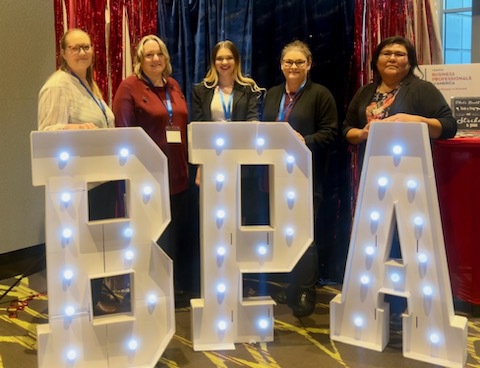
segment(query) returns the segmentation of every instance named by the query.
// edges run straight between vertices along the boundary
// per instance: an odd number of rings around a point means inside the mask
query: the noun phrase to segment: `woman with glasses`
[[[188,189],[189,183],[187,149],[187,135],[188,109],[185,97],[177,81],[171,77],[172,69],[169,53],[165,44],[160,38],[154,35],[147,35],[141,39],[136,49],[133,74],[122,81],[118,88],[113,101],[113,109],[115,116],[115,126],[120,127],[142,127],[168,158],[168,166],[171,214],[171,222],[158,241],[161,246],[174,262],[174,279],[177,296],[190,288],[191,279],[188,274],[192,267],[182,263],[191,251],[189,237],[189,200]]]
[[[373,54],[372,61],[372,66],[374,77],[373,83],[363,87],[356,94],[349,105],[343,125],[343,136],[350,143],[356,145],[366,141],[371,123],[375,121],[390,122],[425,122],[428,126],[430,138],[449,138],[455,136],[457,128],[456,122],[446,101],[441,93],[432,83],[420,79],[413,73],[418,66],[415,49],[410,41],[400,36],[395,36],[386,39],[379,44]]]
[[[284,47],[281,56],[281,69],[285,78],[285,82],[268,90],[264,102],[263,121],[273,121],[288,122],[296,132],[297,137],[312,151],[313,167],[314,219],[318,218],[324,193],[325,176],[330,155],[334,151],[337,133],[337,111],[334,98],[327,88],[310,80],[308,73],[312,66],[312,55],[308,45],[300,41],[294,41]],[[295,317],[302,317],[310,315],[315,309],[316,296],[315,287],[318,275],[317,246],[315,242],[318,241],[317,226],[315,226],[314,241],[297,264],[290,275],[290,284],[287,288],[286,293],[277,296],[277,302],[287,302],[292,309]]]
[[[59,70],[52,74],[39,92],[38,107],[38,130],[45,131],[75,129],[89,129],[113,127],[114,123],[114,116],[107,104],[103,101],[101,93],[94,79],[94,70],[93,63],[94,55],[90,37],[87,33],[79,29],[71,29],[65,33],[61,40],[60,49],[61,66]]]

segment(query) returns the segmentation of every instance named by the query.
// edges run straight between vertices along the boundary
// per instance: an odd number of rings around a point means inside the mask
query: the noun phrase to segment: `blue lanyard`
[[[100,100],[95,97],[92,92],[83,82],[72,70],[71,73],[71,74],[78,80],[88,93],[95,102],[100,109],[101,109],[106,121],[107,126],[109,125],[105,107]]]
[[[285,109],[284,106],[286,94],[285,92],[284,92],[281,100],[279,110],[278,117],[278,121],[284,121],[285,117],[289,111],[293,108],[294,103],[295,103],[298,96],[303,89],[306,83],[306,79],[297,91],[292,99],[289,103]]]
[[[166,109],[169,117],[169,124],[173,126],[173,111],[171,102],[171,98],[168,89],[166,82],[164,87],[166,95],[166,102],[164,101],[158,93],[155,93],[162,103]],[[148,78],[143,72],[142,74],[143,78],[145,79],[150,86],[153,92],[157,88],[153,83],[150,78]]]
[[[228,105],[225,105],[224,95],[221,89],[219,87],[220,98],[221,96],[221,101],[224,113],[224,117],[226,121],[231,121],[232,102],[233,100],[233,88],[229,98]]]

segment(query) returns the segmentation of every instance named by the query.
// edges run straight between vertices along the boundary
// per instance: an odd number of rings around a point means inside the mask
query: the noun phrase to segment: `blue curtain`
[[[166,43],[172,58],[173,76],[180,83],[189,103],[193,84],[201,82],[209,66],[211,49],[220,40],[230,39],[236,44],[242,56],[242,71],[254,78],[261,87],[269,88],[284,81],[280,68],[280,54],[284,45],[296,39],[309,43],[313,56],[313,64],[310,74],[313,81],[323,84],[330,89],[336,100],[339,114],[339,125],[341,125],[348,101],[354,87],[350,82],[349,71],[353,53],[354,27],[354,0],[169,0],[158,0],[158,34]],[[322,244],[335,248],[335,279],[340,280],[342,276],[351,226],[350,202],[349,156],[346,147],[339,147],[337,158],[329,176],[333,211],[338,207],[338,217],[329,230],[336,234],[326,234],[326,240],[321,239]],[[327,238],[334,239],[331,245]]]
[[[211,50],[218,41],[229,39],[235,43],[242,57],[242,69],[245,74],[250,74],[252,61],[252,41],[253,7],[254,0],[240,0],[236,1],[220,0],[158,0],[158,34],[166,43],[171,56],[173,69],[173,76],[181,85],[188,101],[190,100],[192,86],[202,80],[210,64],[210,58]]]

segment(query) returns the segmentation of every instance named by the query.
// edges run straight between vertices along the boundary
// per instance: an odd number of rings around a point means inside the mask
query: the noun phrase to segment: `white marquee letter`
[[[367,144],[342,292],[331,301],[330,330],[331,339],[379,351],[383,350],[388,342],[389,334],[390,305],[382,299],[387,294],[405,298],[407,302],[407,309],[403,315],[403,353],[405,357],[449,367],[464,367],[467,355],[467,318],[454,315],[453,303],[437,195],[428,130],[425,124],[399,123],[375,123],[371,127]],[[389,259],[395,223],[397,225],[402,259]]]
[[[76,368],[135,367],[154,367],[175,332],[173,293],[172,262],[155,243],[170,221],[167,160],[165,156],[141,128],[123,128],[89,131],[31,132],[33,184],[46,186],[46,243],[48,282],[48,302],[49,324],[38,326],[38,364],[40,368],[71,366]],[[90,221],[88,213],[88,184],[111,180],[125,180],[127,216],[123,218]],[[129,278],[129,310],[107,315],[96,315],[92,303],[91,280],[117,276]]]
[[[202,299],[191,299],[192,311],[192,333],[194,350],[234,349],[234,343],[254,341],[273,341],[273,301],[270,297],[242,298],[242,273],[253,272],[285,272],[291,270],[313,240],[313,211],[311,152],[295,135],[294,131],[287,123],[219,122],[198,122],[188,125],[190,162],[202,165],[202,181],[200,189],[202,268]],[[241,226],[241,165],[269,165],[270,226]]]

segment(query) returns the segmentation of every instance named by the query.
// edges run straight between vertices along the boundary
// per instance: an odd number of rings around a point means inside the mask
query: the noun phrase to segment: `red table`
[[[479,193],[480,189],[480,138],[455,138],[450,140],[435,141],[433,145],[433,156],[444,236],[451,281],[454,296],[473,304],[480,304],[480,197]]]

